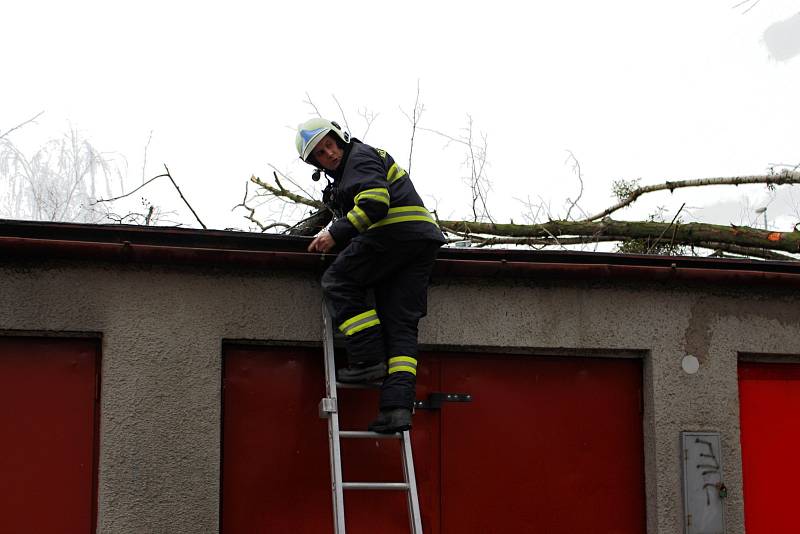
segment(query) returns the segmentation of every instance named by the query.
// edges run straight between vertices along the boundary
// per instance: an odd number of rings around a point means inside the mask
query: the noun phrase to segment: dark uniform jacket
[[[376,237],[387,235],[396,240],[432,240],[444,243],[445,240],[434,218],[425,208],[406,171],[400,167],[386,151],[372,147],[353,138],[345,148],[345,158],[341,167],[331,174],[334,179],[325,196],[326,202],[337,217],[329,230],[338,246],[345,247],[353,237],[363,234]]]

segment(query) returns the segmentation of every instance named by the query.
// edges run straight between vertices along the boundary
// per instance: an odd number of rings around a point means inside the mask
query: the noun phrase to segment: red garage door
[[[0,337],[0,428],[3,434],[0,443],[0,500],[2,512],[0,519],[0,533],[42,532],[53,533],[90,533],[95,531],[97,399],[96,390],[99,352],[96,340],[19,337],[14,338]]]
[[[417,411],[412,434],[423,522],[426,533],[545,532],[551,534],[644,534],[645,516],[641,413],[641,366],[639,360],[519,357],[496,355],[424,354],[419,376],[418,399],[434,391],[472,394],[473,402],[446,405],[439,411]],[[317,351],[280,348],[229,347],[225,349],[222,524],[224,534],[267,531],[332,532],[326,422],[318,418],[317,404],[324,392],[321,354]],[[409,532],[403,493],[350,491],[345,493],[348,533]],[[350,481],[398,481],[403,479],[397,442],[354,440],[343,444],[344,479]],[[377,408],[376,392],[347,390],[340,392],[342,428],[364,428]]]
[[[800,364],[784,364],[739,362],[739,377],[742,461],[744,487],[745,525],[748,534],[767,534],[797,532],[800,521],[800,514],[796,504],[795,483],[800,477],[800,458],[797,453],[800,440]]]
[[[466,356],[440,360],[443,388],[447,391],[473,393],[474,403],[444,408],[441,415],[442,451],[442,532],[584,534],[645,534],[645,514],[641,404],[641,366],[639,360],[569,358],[480,357]]]

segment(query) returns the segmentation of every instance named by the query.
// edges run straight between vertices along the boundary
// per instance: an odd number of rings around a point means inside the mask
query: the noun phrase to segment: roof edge
[[[112,225],[92,225],[0,220],[0,259],[64,259],[106,261],[133,263],[185,264],[226,267],[230,266],[322,270],[336,255],[306,252],[310,238],[230,231]],[[662,256],[647,256],[592,252],[446,248],[441,250],[434,273],[446,276],[581,279],[611,280],[624,279],[664,281],[697,281],[706,283],[739,284],[752,283],[800,287],[800,262],[786,262]]]

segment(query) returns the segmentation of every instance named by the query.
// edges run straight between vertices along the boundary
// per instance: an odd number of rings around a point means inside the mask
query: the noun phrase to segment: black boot
[[[343,383],[364,383],[373,382],[384,378],[387,374],[387,366],[386,362],[377,362],[379,363],[359,364],[352,365],[337,370],[337,380]]]
[[[411,429],[411,418],[412,414],[410,409],[404,408],[392,408],[394,409],[382,410],[377,418],[367,427],[371,431],[384,434],[388,434],[405,431]]]

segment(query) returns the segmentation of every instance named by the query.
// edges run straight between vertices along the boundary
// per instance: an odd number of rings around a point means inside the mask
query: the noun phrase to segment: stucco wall
[[[217,532],[219,507],[221,344],[224,339],[305,342],[316,342],[321,327],[319,289],[314,272],[263,272],[203,268],[55,262],[46,264],[0,262],[0,332],[93,332],[102,334],[102,388],[98,531],[106,533],[151,532]],[[744,533],[736,361],[741,352],[779,355],[800,354],[800,303],[796,295],[761,289],[736,289],[647,284],[441,279],[430,290],[428,318],[423,321],[420,342],[430,347],[520,351],[533,354],[596,355],[644,358],[644,422],[648,533],[671,534],[683,531],[679,439],[680,431],[705,430],[722,432],[725,481],[730,493],[726,506],[727,533]],[[689,352],[701,360],[700,372],[692,376],[681,371],[681,359]]]

